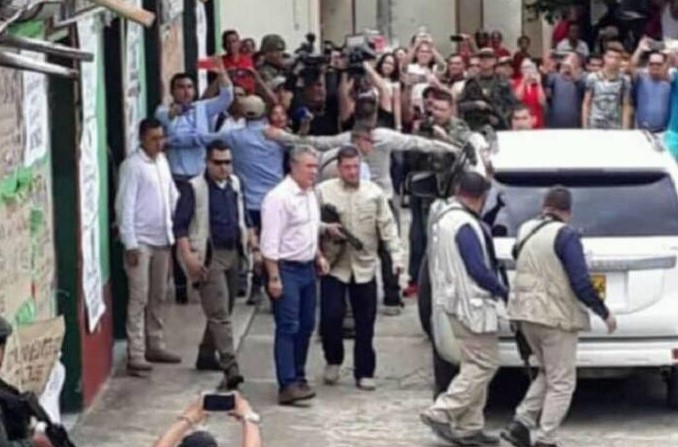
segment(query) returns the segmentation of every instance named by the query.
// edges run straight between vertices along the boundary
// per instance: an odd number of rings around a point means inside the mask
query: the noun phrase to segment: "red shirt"
[[[497,58],[507,57],[511,57],[511,52],[503,46],[499,46],[494,48],[495,54]]]
[[[539,101],[539,86],[535,84],[527,83],[525,87],[522,102],[529,110],[531,115],[535,118],[534,129],[540,129],[544,128],[544,110]],[[522,78],[518,78],[513,81],[514,92],[517,92],[518,88],[522,82]]]
[[[531,58],[530,54],[526,52],[522,52],[521,50],[517,51],[513,57],[513,62],[512,62],[514,70],[515,76],[515,77],[519,77],[521,72],[521,67],[523,60],[527,58]]]
[[[244,54],[239,54],[237,60],[231,55],[224,55],[222,59],[224,67],[229,73],[235,86],[239,86],[246,90],[247,94],[254,94],[256,86],[255,79],[249,71],[254,69],[254,65],[253,60],[250,55]]]
[[[554,48],[560,42],[568,37],[569,29],[569,21],[560,19],[562,20],[558,21],[553,30],[552,37],[552,47]]]

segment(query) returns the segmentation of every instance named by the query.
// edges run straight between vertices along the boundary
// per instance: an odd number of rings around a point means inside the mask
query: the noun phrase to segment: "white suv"
[[[635,368],[660,370],[668,382],[668,404],[678,408],[678,166],[652,134],[638,131],[582,130],[540,130],[497,133],[496,152],[491,156],[495,172],[494,185],[486,206],[488,210],[495,206],[499,195],[504,205],[496,216],[493,227],[497,256],[508,268],[509,283],[512,279],[514,264],[510,254],[519,225],[540,213],[541,200],[549,187],[558,184],[568,187],[573,195],[573,215],[571,224],[580,232],[594,283],[618,321],[618,330],[610,336],[600,318],[592,315],[592,330],[581,334],[577,359],[582,375],[617,376],[628,374]],[[522,365],[508,325],[504,322],[501,329],[500,353],[502,366],[517,367]]]

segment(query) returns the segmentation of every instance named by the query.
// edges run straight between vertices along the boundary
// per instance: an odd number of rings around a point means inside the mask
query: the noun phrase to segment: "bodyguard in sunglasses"
[[[174,229],[179,257],[191,284],[198,290],[207,322],[203,338],[200,344],[196,368],[200,370],[214,370],[223,371],[225,376],[219,387],[222,391],[235,389],[242,381],[234,349],[230,311],[237,292],[238,262],[241,251],[248,246],[255,254],[255,261],[260,260],[258,243],[245,214],[243,189],[239,178],[233,174],[231,150],[222,142],[216,141],[207,146],[206,173],[191,179],[188,193],[181,195],[175,217]]]

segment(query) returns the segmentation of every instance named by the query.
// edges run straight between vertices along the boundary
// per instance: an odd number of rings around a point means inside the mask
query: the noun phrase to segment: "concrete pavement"
[[[273,322],[269,313],[258,313],[241,345],[239,356],[246,382],[242,390],[263,418],[262,428],[265,445],[277,447],[380,447],[443,446],[419,420],[417,413],[430,404],[432,375],[429,343],[420,331],[414,303],[410,301],[403,315],[398,317],[379,316],[376,343],[378,358],[377,376],[379,388],[374,392],[361,391],[354,386],[351,368],[351,341],[346,341],[347,354],[340,385],[331,387],[320,384],[324,363],[317,337],[313,340],[309,362],[309,376],[317,387],[318,397],[306,408],[279,407],[276,403],[277,389],[272,359],[273,341]],[[116,374],[93,409],[80,420],[73,434],[79,446],[113,447],[123,445],[131,447],[150,446],[158,435],[166,429],[189,402],[200,392],[212,389],[220,378],[219,373],[199,373],[193,370],[196,345],[202,330],[202,316],[198,306],[173,307],[169,333],[170,346],[178,347],[186,358],[183,365],[157,368],[151,380],[135,379]],[[664,407],[664,385],[656,375],[643,374],[626,381],[590,380],[581,382],[563,432],[563,446],[582,447],[678,447],[677,414]],[[526,382],[519,372],[501,373],[493,383],[488,411],[488,428],[497,430],[510,419],[514,407],[524,392]],[[212,415],[207,426],[226,446],[239,444],[239,426],[222,415]],[[239,331],[244,329],[248,307],[238,304],[235,317]]]

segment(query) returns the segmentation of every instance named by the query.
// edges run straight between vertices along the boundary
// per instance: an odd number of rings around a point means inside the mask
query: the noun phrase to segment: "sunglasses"
[[[228,159],[229,160],[211,160],[212,163],[218,166],[227,166],[232,164],[232,160]]]

